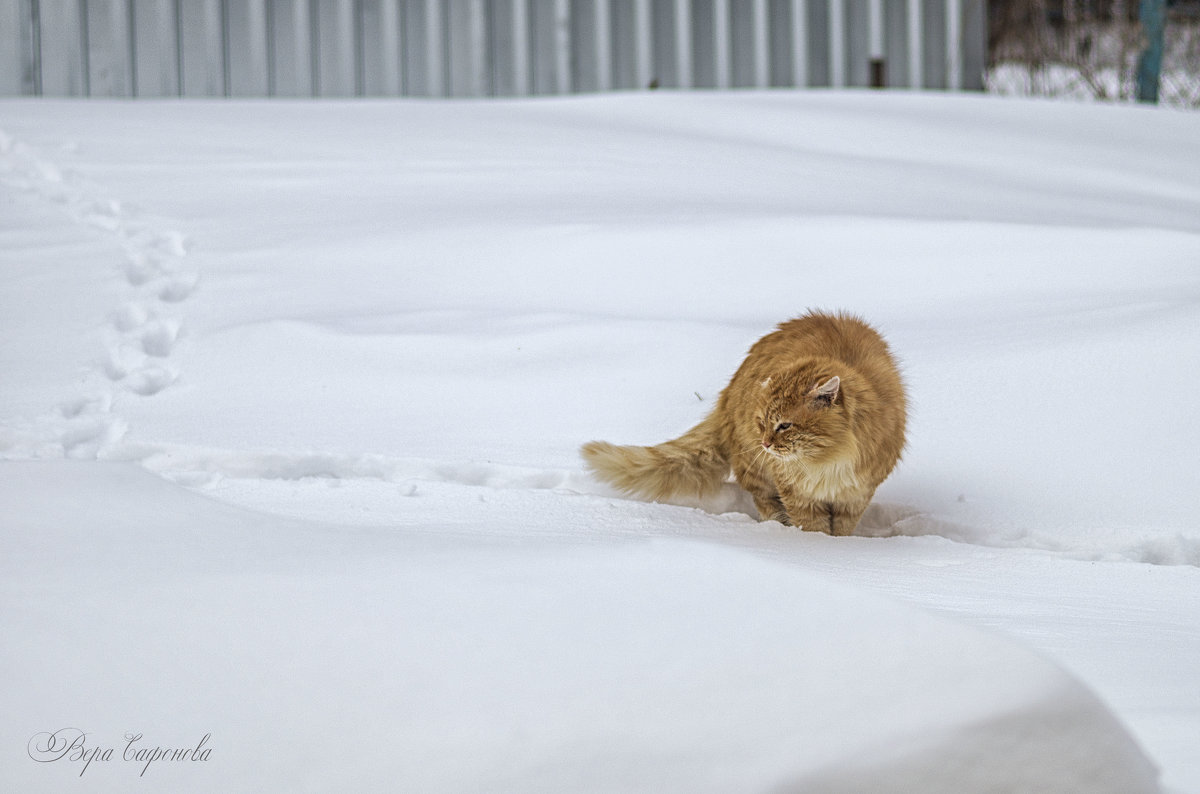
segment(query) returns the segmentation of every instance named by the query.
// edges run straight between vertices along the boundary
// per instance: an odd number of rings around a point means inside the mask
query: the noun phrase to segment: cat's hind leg
[[[868,494],[860,499],[854,499],[836,502],[832,506],[832,519],[831,526],[833,535],[842,536],[853,535],[861,517],[869,504],[872,494]]]

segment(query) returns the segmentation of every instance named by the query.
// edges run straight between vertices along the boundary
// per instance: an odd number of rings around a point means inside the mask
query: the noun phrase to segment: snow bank
[[[87,747],[117,748],[108,761],[5,762],[4,780],[21,791],[69,786],[80,775],[87,790],[164,790],[679,791],[816,791],[969,792],[1029,790],[1131,793],[1156,791],[1154,770],[1101,703],[1062,671],[1007,641],[860,592],[789,566],[714,546],[684,541],[531,542],[424,532],[363,531],[271,518],[213,502],[128,465],[7,461],[0,479],[0,513],[6,516],[2,601],[26,608],[6,611],[5,677],[21,685],[3,689],[3,744],[18,748],[40,733],[71,727],[88,732]],[[207,732],[208,760],[159,762],[146,770],[123,759],[126,732],[166,746],[192,746]]]
[[[1184,495],[1200,491],[1191,397],[1200,249],[1200,134],[1194,114],[963,97],[812,92],[624,96],[493,103],[7,103],[0,167],[22,226],[4,300],[15,340],[2,353],[13,384],[0,395],[2,454],[140,460],[184,483],[298,475],[389,476],[422,468],[516,467],[545,483],[575,469],[581,439],[655,442],[679,433],[701,417],[753,341],[779,321],[816,306],[856,309],[881,327],[902,357],[915,408],[904,472],[880,492],[899,518],[870,530],[877,535],[937,535],[984,546],[1037,548],[1079,559],[1200,565],[1194,506]],[[1156,383],[1153,406],[1132,411],[1114,373],[1129,383]],[[65,326],[45,301],[64,302]]]
[[[370,787],[433,779],[469,788],[481,778],[562,789],[579,773],[619,788],[671,769],[693,788],[775,786],[955,790],[1038,775],[1037,790],[1153,786],[1148,764],[1102,707],[1061,672],[969,625],[1010,635],[1096,690],[1161,766],[1168,789],[1200,788],[1200,701],[1191,667],[1200,654],[1200,538],[1196,530],[1195,330],[1200,302],[1200,115],[954,96],[821,91],[591,97],[518,102],[0,102],[0,456],[5,462],[3,630],[7,692],[4,748],[56,727],[81,726],[107,744],[134,730],[163,745],[193,747],[211,730],[212,761],[156,777],[165,788]],[[649,505],[616,498],[580,473],[577,445],[592,438],[644,443],[667,439],[699,420],[755,338],[809,306],[857,310],[881,327],[902,358],[913,402],[910,449],[853,538],[824,538],[756,522],[737,488],[697,506]],[[94,764],[84,779],[125,790],[124,766]],[[11,778],[77,773],[18,756]],[[956,618],[949,626],[895,604],[897,598]]]

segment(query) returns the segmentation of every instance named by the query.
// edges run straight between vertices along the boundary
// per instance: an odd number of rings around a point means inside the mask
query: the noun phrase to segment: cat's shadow
[[[884,503],[873,501],[864,513],[855,531],[855,536],[880,538],[903,536],[941,535],[939,528],[942,523],[928,514],[913,506],[895,503]]]

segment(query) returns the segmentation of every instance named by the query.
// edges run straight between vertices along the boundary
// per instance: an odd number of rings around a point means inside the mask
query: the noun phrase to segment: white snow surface
[[[813,91],[620,95],[516,101],[206,102],[0,101],[0,671],[0,785],[15,791],[411,791],[1200,792],[1200,466],[1200,114],[951,95]],[[701,419],[754,340],[809,307],[854,311],[878,326],[901,358],[912,404],[908,452],[850,539],[759,523],[736,486],[701,504],[649,504],[619,497],[586,476],[576,454],[584,440],[656,444]],[[183,760],[124,759],[144,746],[190,750]],[[92,763],[50,746],[82,735]]]

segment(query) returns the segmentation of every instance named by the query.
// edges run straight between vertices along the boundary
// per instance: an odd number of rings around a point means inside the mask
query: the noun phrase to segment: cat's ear
[[[827,405],[831,405],[835,403],[839,394],[840,388],[840,377],[835,375],[829,379],[824,383],[817,386],[810,392],[810,396],[813,400]]]

